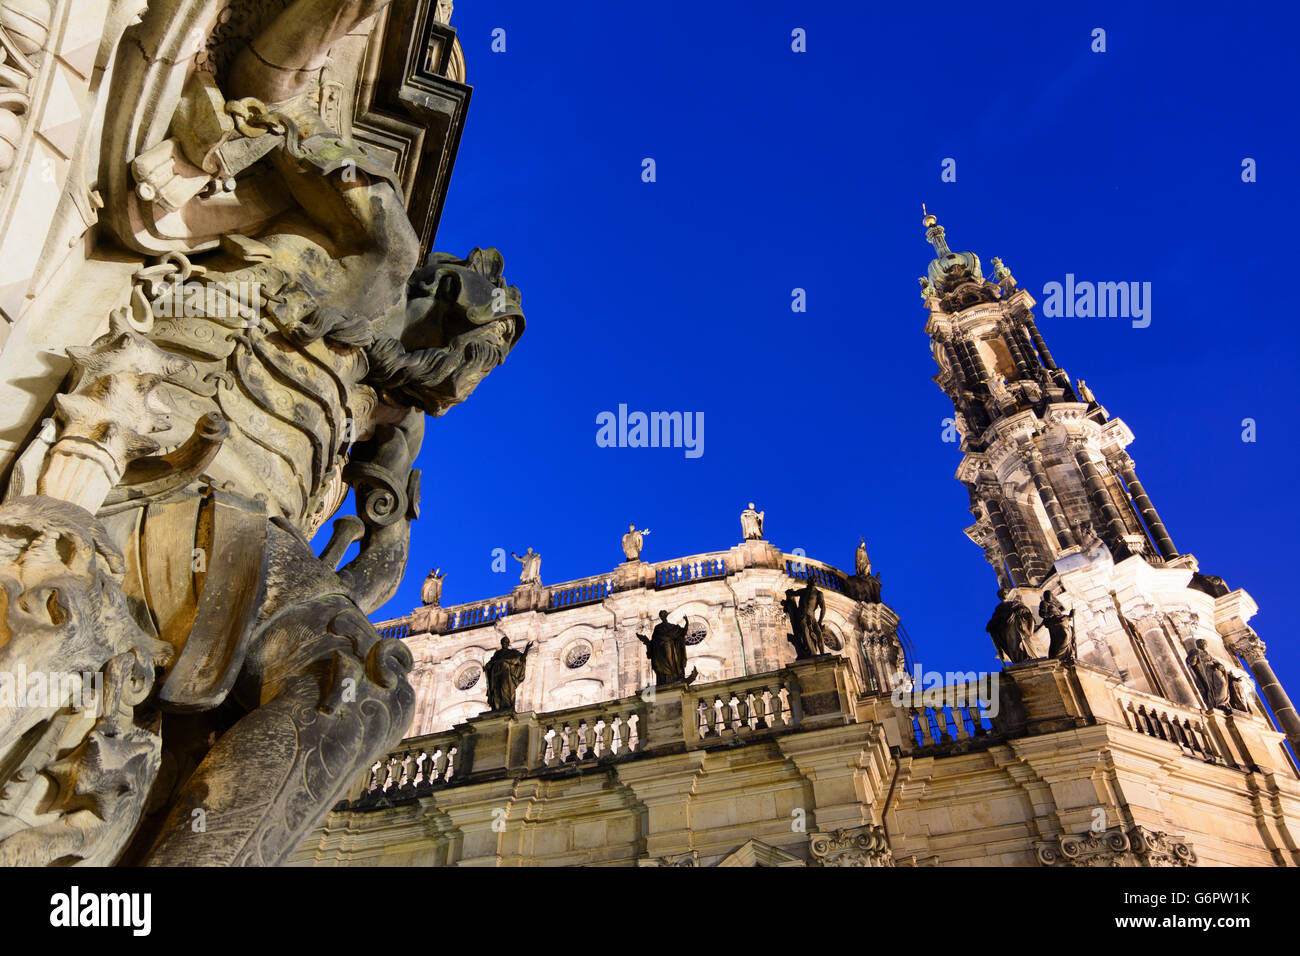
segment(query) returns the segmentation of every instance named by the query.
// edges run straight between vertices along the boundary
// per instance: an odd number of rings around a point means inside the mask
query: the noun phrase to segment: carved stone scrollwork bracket
[[[1055,841],[1036,843],[1037,857],[1043,866],[1090,867],[1183,867],[1196,865],[1197,857],[1190,843],[1183,838],[1137,825],[1126,830],[1117,826],[1099,833],[1086,833],[1074,836],[1061,834]]]
[[[814,833],[810,839],[811,866],[828,867],[891,867],[895,865],[883,826],[869,826]]]

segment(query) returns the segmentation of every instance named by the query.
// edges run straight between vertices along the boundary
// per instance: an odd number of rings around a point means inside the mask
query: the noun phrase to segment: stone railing
[[[435,793],[438,789],[501,775],[543,774],[569,766],[602,766],[610,763],[730,745],[737,741],[857,722],[857,690],[848,660],[827,655],[793,664],[778,671],[695,686],[673,685],[639,696],[547,713],[487,713],[458,726],[453,731],[411,739],[372,766],[343,808],[375,809]]]
[[[498,598],[491,600],[449,609],[445,625],[442,630],[446,633],[490,624],[508,615],[510,609],[507,599]]]
[[[637,697],[613,702],[537,715],[538,725],[542,728],[540,762],[547,767],[593,760],[625,758],[641,751],[643,742],[641,737],[646,715],[646,702]]]
[[[570,582],[552,588],[545,608],[549,611],[560,610],[572,607],[600,602],[614,592],[614,582],[612,577],[607,575]]]
[[[655,589],[662,589],[694,581],[724,577],[727,573],[726,553],[713,553],[694,556],[674,561],[658,563],[653,566]]]
[[[904,708],[905,722],[909,724],[917,748],[947,745],[982,737],[992,732],[992,724],[977,701],[971,704],[914,707],[909,705]],[[946,699],[961,699],[955,697]]]
[[[791,683],[789,678],[779,677],[773,680],[735,679],[705,686],[689,697],[695,701],[699,740],[729,740],[766,731],[782,731],[795,728],[798,722],[791,705]],[[797,702],[798,690],[793,693]]]
[[[784,559],[784,570],[787,576],[804,582],[810,578],[819,586],[829,588],[841,594],[849,594],[850,590],[847,577],[837,569],[825,563],[799,555],[785,554]]]
[[[1179,707],[1166,700],[1136,693],[1119,686],[1115,691],[1119,709],[1128,729],[1149,737],[1168,741],[1177,745],[1188,755],[1213,763],[1231,763],[1216,744],[1202,713]]]
[[[411,620],[410,616],[381,622],[374,624],[381,638],[396,639],[405,638],[409,632]]]
[[[402,747],[371,766],[358,797],[352,802],[351,806],[375,806],[385,797],[390,801],[417,796],[469,773],[471,749],[464,746],[462,735],[456,731],[408,739]]]

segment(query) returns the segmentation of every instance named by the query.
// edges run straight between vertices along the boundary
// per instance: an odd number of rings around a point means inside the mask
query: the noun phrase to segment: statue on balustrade
[[[421,587],[421,599],[425,606],[439,607],[440,604],[445,574],[440,573],[440,568],[435,568],[425,579]]]
[[[517,289],[505,284],[497,251],[474,249],[466,259],[434,252],[419,268],[420,241],[404,206],[408,188],[380,156],[350,138],[350,119],[323,87],[321,63],[340,66],[388,0],[291,0],[248,7],[244,33],[217,25],[220,0],[144,3],[123,38],[106,36],[110,109],[86,112],[101,232],[114,237],[113,261],[139,265],[100,339],[63,342],[72,371],[8,471],[0,519],[0,668],[80,673],[104,685],[97,706],[85,706],[72,689],[39,707],[0,706],[0,865],[274,865],[286,860],[361,772],[400,741],[412,718],[411,653],[401,640],[382,640],[367,616],[391,597],[403,576],[420,495],[416,460],[428,416],[440,416],[464,400],[510,352],[525,328]],[[308,542],[352,491],[358,514],[339,518],[319,559]],[[359,554],[339,569],[347,546],[360,541]],[[191,826],[201,808],[207,829]]]
[[[1208,642],[1204,639],[1198,639],[1187,657],[1187,662],[1207,707],[1213,708],[1227,709],[1231,708],[1229,677],[1226,667],[1208,651]]]
[[[1059,659],[1073,659],[1075,655],[1075,640],[1073,610],[1067,615],[1064,607],[1050,591],[1044,591],[1040,600],[1039,613],[1043,625],[1049,632],[1049,644],[1048,657]]]
[[[1003,588],[998,591],[1000,602],[995,609],[986,627],[1001,658],[1014,664],[1032,658],[1030,638],[1035,628],[1034,615],[1022,602],[1015,598],[1011,598],[1009,589]]]
[[[860,537],[860,543],[856,550],[855,557],[855,574],[852,579],[855,599],[871,604],[880,603],[881,599],[881,587],[880,576],[871,574],[871,563],[865,547],[865,539]]]
[[[487,683],[487,694],[490,713],[503,712],[514,712],[517,692],[525,677],[527,656],[534,646],[533,642],[528,643],[523,652],[512,649],[510,639],[502,636],[499,648],[486,663],[483,668]]]
[[[541,585],[540,570],[540,554],[534,553],[530,546],[524,555],[519,555],[511,551],[512,557],[522,565],[520,579],[520,585]]]
[[[823,625],[826,607],[824,597],[810,575],[802,589],[788,589],[781,604],[790,621],[792,633],[786,636],[795,649],[797,661],[820,655],[825,653],[825,643]]]
[[[660,622],[655,627],[650,638],[639,633],[635,636],[645,645],[648,658],[656,679],[656,686],[662,687],[683,683],[689,686],[698,676],[698,668],[693,668],[690,676],[685,673],[687,661],[686,644],[689,622],[686,618],[680,626],[669,623],[667,611],[661,610],[659,614]]]
[[[760,540],[763,536],[763,525],[765,512],[755,511],[755,502],[749,502],[747,507],[741,514],[743,540]]]
[[[639,561],[644,542],[642,537],[651,533],[649,529],[637,530],[635,524],[629,524],[629,532],[622,536],[622,548],[627,561]]]

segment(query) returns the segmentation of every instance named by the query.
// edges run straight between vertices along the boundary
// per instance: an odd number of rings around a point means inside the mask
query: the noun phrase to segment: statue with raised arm
[[[425,579],[421,587],[421,599],[425,606],[440,607],[443,585],[444,573],[440,573],[440,568],[435,568]]]
[[[643,536],[651,533],[649,529],[638,530],[634,524],[629,524],[629,531],[622,538],[622,548],[627,561],[639,561],[644,542]]]
[[[1034,615],[1022,602],[1010,596],[1010,589],[1002,588],[997,592],[1000,600],[986,627],[1001,658],[1013,664],[1031,659],[1030,638],[1034,630]]]
[[[810,575],[803,589],[788,589],[781,604],[790,620],[792,633],[786,637],[795,649],[797,661],[825,653],[824,631],[822,626],[826,609],[824,597]]]
[[[112,261],[137,264],[100,338],[63,342],[72,370],[10,467],[0,517],[0,580],[9,582],[4,657],[103,676],[107,706],[93,721],[66,705],[14,715],[0,701],[0,766],[16,774],[0,781],[0,864],[276,865],[287,859],[361,771],[400,742],[412,718],[411,653],[401,640],[381,640],[368,616],[396,592],[408,559],[410,527],[420,507],[419,454],[427,418],[448,413],[509,355],[525,328],[518,290],[504,281],[502,259],[494,249],[419,257],[422,243],[405,205],[422,183],[404,181],[385,154],[354,140],[350,98],[332,86],[351,88],[384,32],[370,33],[389,0],[296,0],[250,5],[232,19],[226,0],[162,0],[127,5],[139,21],[117,18],[105,103],[84,110],[91,178],[103,199],[98,232],[113,239]],[[309,542],[352,492],[357,514],[338,518],[319,559]],[[405,167],[434,175],[423,157]],[[201,808],[207,829],[191,827]],[[353,542],[360,552],[339,568]]]
[[[540,585],[541,581],[540,574],[540,554],[535,553],[530,546],[524,555],[519,555],[511,551],[512,557],[522,565],[520,579],[520,585]]]
[[[656,686],[661,687],[683,683],[689,686],[698,676],[698,668],[693,668],[690,676],[685,673],[687,661],[686,644],[689,622],[685,619],[682,625],[675,625],[668,621],[668,612],[662,609],[659,613],[660,621],[655,627],[649,639],[640,633],[636,635],[646,648],[647,655],[656,678]]]
[[[741,514],[743,540],[761,540],[763,536],[763,524],[765,512],[755,511],[755,502],[749,502],[747,507]]]
[[[528,643],[523,652],[512,649],[510,639],[502,636],[500,647],[484,665],[484,672],[486,677],[489,712],[514,712],[517,692],[525,677],[527,656],[534,646],[533,642]]]

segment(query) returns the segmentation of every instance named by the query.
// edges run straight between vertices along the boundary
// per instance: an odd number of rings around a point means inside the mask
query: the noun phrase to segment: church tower
[[[1124,421],[1109,414],[1082,380],[1074,380],[1057,363],[1034,320],[1034,300],[996,257],[993,279],[986,279],[974,252],[952,252],[934,215],[925,213],[923,223],[935,256],[919,283],[929,318],[925,328],[939,372],[933,379],[951,399],[963,454],[956,476],[967,488],[974,522],[965,533],[982,548],[997,577],[1000,593],[1035,612],[1035,624],[1042,620],[1038,605],[1048,593],[1072,617],[1076,660],[1117,677],[1120,683],[1188,707],[1262,713],[1239,659],[1245,661],[1293,749],[1300,746],[1300,719],[1269,665],[1263,643],[1247,623],[1258,607],[1243,589],[1230,590],[1221,578],[1201,573],[1195,557],[1179,552],[1126,450],[1135,437]],[[1025,650],[1029,657],[1046,657],[1046,638],[1036,636]]]

